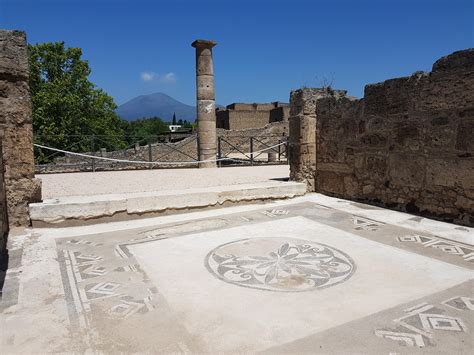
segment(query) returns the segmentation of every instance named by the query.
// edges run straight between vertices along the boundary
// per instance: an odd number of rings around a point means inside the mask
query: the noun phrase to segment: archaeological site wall
[[[349,97],[342,91],[334,91],[330,89],[302,89],[291,92],[290,135],[290,162],[292,180],[307,181],[308,190],[344,198],[372,203],[413,213],[420,213],[468,225],[474,225],[474,49],[454,53],[436,61],[430,73],[417,72],[409,77],[398,78],[366,86],[364,97],[360,100]]]
[[[220,128],[230,130],[239,130],[257,128],[262,128],[271,123],[283,121],[287,121],[289,116],[289,108],[288,104],[276,102],[272,103],[256,103],[252,104],[238,103],[229,104],[225,109],[220,108],[216,109],[217,127]]]
[[[28,62],[26,38],[25,33],[18,31],[0,30],[0,130],[2,137],[3,163],[8,215],[9,222],[13,225],[29,225],[28,203],[37,202],[41,200],[41,188],[40,181],[34,178],[34,164],[32,138],[32,119],[31,106],[28,83]]]

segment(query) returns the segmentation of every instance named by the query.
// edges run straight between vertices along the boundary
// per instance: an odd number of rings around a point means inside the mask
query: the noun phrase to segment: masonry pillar
[[[198,139],[198,152],[199,160],[211,160],[216,159],[216,139],[217,141],[216,128],[215,97],[214,88],[214,77],[212,53],[212,49],[217,43],[213,41],[203,40],[197,40],[192,43],[192,47],[196,48],[196,78],[197,100]],[[199,168],[209,168],[216,167],[216,162],[204,162],[199,164]]]
[[[24,226],[30,224],[28,203],[33,202],[41,201],[41,186],[40,181],[34,178],[33,132],[32,127],[32,112],[28,82],[28,58],[25,32],[6,30],[0,30],[0,133],[3,152],[0,156],[3,160],[4,172],[4,181],[9,225]]]
[[[307,192],[315,192],[316,166],[316,103],[317,97],[313,89],[301,89],[291,92],[290,98],[289,136],[290,180],[294,181],[305,182],[307,185]]]

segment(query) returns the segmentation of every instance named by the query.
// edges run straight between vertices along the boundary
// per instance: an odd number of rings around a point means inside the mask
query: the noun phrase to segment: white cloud
[[[148,82],[154,80],[156,76],[156,74],[152,72],[142,72],[140,76],[143,81]]]
[[[140,75],[141,80],[145,82],[157,81],[164,84],[175,84],[177,80],[176,75],[172,72],[171,72],[164,74],[157,74],[153,72],[142,72]]]
[[[161,81],[165,83],[171,84],[175,84],[177,79],[176,80],[176,75],[172,72],[170,72],[161,77]]]

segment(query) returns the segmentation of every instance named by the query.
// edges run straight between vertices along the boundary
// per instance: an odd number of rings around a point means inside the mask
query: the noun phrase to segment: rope
[[[124,163],[141,164],[166,165],[189,164],[203,163],[207,162],[230,161],[241,161],[238,159],[225,157],[225,158],[214,159],[204,160],[188,161],[170,162],[161,162],[129,160],[120,159],[116,159],[91,155],[80,153],[72,152],[55,148],[42,145],[38,144],[32,144],[37,147],[57,152],[93,159],[108,161]],[[247,154],[255,154],[276,148],[277,147],[286,144],[286,142],[281,142],[281,143],[256,151]]]

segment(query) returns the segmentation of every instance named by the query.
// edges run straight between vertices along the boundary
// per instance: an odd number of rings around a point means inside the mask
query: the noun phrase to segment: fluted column
[[[217,138],[216,129],[215,97],[214,88],[214,77],[212,53],[212,49],[217,43],[213,41],[203,40],[197,40],[192,43],[192,47],[196,48],[196,76],[198,135],[198,150],[199,160],[211,160],[216,159],[216,142]],[[199,164],[199,168],[207,168],[216,167],[216,162],[204,162]]]

